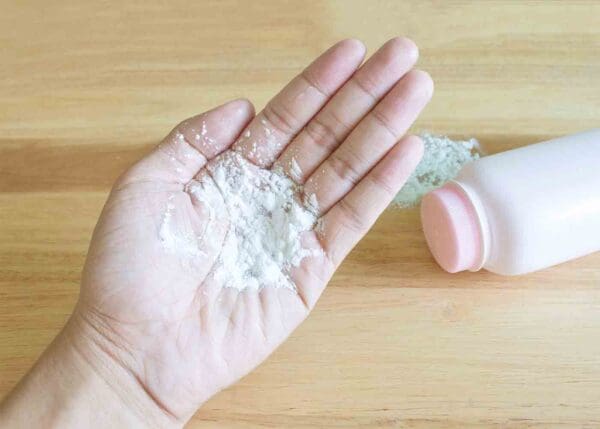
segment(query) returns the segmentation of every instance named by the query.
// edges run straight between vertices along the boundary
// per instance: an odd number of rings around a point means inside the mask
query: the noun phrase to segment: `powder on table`
[[[424,133],[420,136],[424,143],[424,153],[423,158],[403,187],[394,199],[392,204],[402,208],[413,207],[419,203],[423,195],[443,185],[456,176],[464,165],[480,157],[481,153],[479,143],[473,138],[466,141],[454,141],[445,136]]]
[[[208,211],[208,231],[218,222],[225,222],[227,230],[219,257],[213,270],[215,278],[225,286],[240,289],[259,289],[263,287],[281,287],[295,289],[295,285],[289,275],[291,268],[298,266],[304,257],[315,254],[319,251],[305,249],[301,243],[301,233],[312,230],[317,219],[309,204],[303,204],[298,198],[303,189],[282,173],[262,169],[251,163],[235,152],[229,151],[220,156],[207,167],[209,173],[188,185],[187,189],[194,199],[204,204]],[[316,204],[314,196],[310,196],[310,205]],[[211,241],[210,235],[206,240]]]

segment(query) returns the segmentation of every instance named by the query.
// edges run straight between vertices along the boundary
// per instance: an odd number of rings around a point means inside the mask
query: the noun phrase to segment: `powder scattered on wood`
[[[452,140],[446,136],[424,133],[420,136],[424,143],[424,156],[404,186],[394,199],[392,204],[402,208],[412,207],[418,204],[425,194],[443,185],[456,176],[464,165],[480,157],[481,153],[478,141],[473,138],[466,140]]]

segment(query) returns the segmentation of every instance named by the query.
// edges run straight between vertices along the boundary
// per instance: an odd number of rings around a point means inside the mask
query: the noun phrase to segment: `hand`
[[[418,57],[416,45],[405,38],[392,39],[360,68],[366,50],[358,40],[344,40],[328,50],[276,95],[256,117],[249,101],[237,100],[187,120],[176,127],[155,150],[125,173],[114,187],[95,230],[84,271],[80,299],[70,325],[86,339],[79,347],[92,363],[99,357],[120,366],[172,423],[185,422],[207,398],[239,379],[265,359],[307,316],[340,263],[374,223],[413,170],[422,155],[422,142],[415,136],[403,136],[432,95],[433,83],[426,73],[412,69]],[[280,168],[304,187],[305,195],[315,194],[318,204],[319,230],[304,233],[303,244],[314,251],[289,273],[296,289],[267,287],[240,291],[209,275],[217,260],[229,224],[226,211],[216,224],[208,222],[209,207],[197,203],[186,185],[202,175],[207,164],[226,151],[234,151],[262,169]],[[205,235],[193,243],[198,252],[185,253],[185,243],[166,243],[161,231],[168,211],[172,228],[193,237]],[[122,381],[111,380],[117,390]]]

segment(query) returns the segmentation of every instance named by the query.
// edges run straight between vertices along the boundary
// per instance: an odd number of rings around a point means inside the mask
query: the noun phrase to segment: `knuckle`
[[[361,176],[358,170],[353,166],[351,162],[347,160],[342,156],[333,154],[328,161],[331,169],[334,173],[337,176],[343,181],[349,183],[353,185],[357,183]]]
[[[377,124],[383,129],[389,133],[394,139],[398,138],[399,133],[392,125],[386,116],[385,116],[380,109],[376,108],[371,113],[373,121]]]
[[[361,75],[357,75],[352,79],[357,88],[371,99],[372,102],[376,102],[379,98],[376,93],[376,88],[379,86],[369,78],[365,76]]]
[[[396,191],[386,178],[382,176],[376,176],[368,175],[365,179],[376,189],[382,190],[387,196],[392,197],[396,194]]]
[[[308,70],[304,70],[300,75],[302,79],[306,82],[307,85],[313,88],[323,96],[323,97],[328,98],[329,94],[325,91],[317,81],[318,80],[314,79]]]
[[[318,145],[323,147],[327,150],[330,151],[338,145],[338,133],[321,118],[317,117],[308,123],[305,130],[309,137]]]
[[[296,127],[295,120],[293,117],[283,106],[279,105],[276,106],[269,102],[263,111],[263,115],[266,121],[267,121],[278,131],[283,134],[287,136],[292,136]]]
[[[358,211],[354,206],[349,203],[344,199],[343,199],[337,204],[342,214],[342,218],[344,223],[347,228],[356,233],[360,233],[364,230],[365,226],[364,222]]]

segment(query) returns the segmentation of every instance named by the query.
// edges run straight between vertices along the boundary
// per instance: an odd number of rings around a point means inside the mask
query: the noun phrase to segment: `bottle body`
[[[523,274],[550,266],[600,250],[600,128],[520,148],[479,159],[465,166],[454,181],[453,188],[455,192],[462,192],[470,208],[476,231],[464,240],[478,241],[478,255],[463,269],[476,270],[482,267],[490,271],[507,275]],[[424,199],[423,211],[428,209]]]

